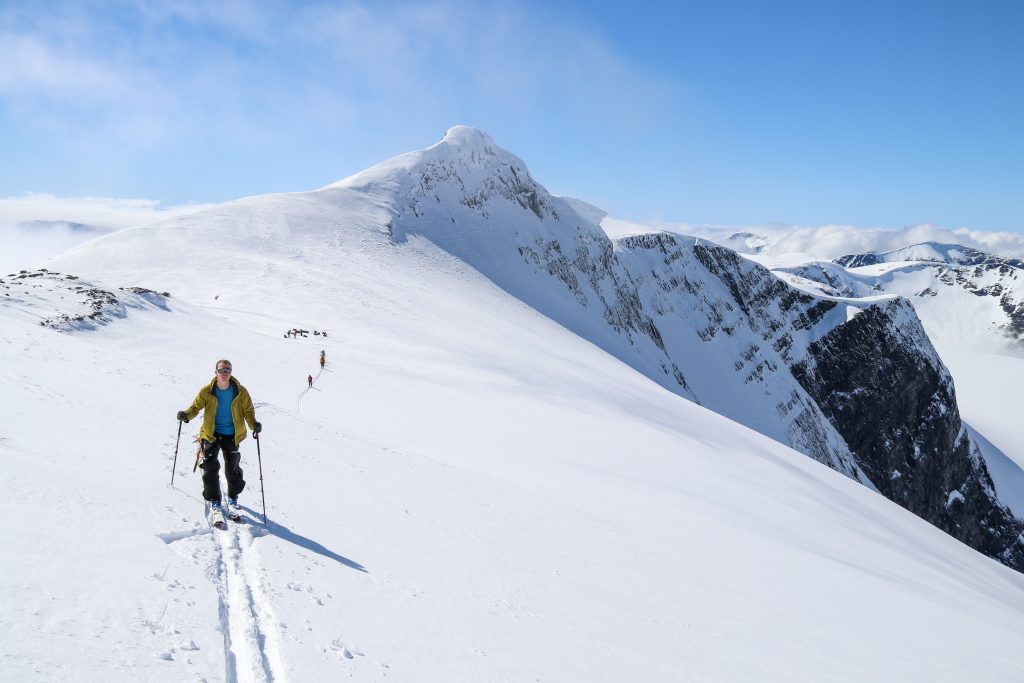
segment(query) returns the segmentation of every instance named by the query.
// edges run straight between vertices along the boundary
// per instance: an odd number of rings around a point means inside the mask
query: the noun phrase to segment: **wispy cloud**
[[[56,46],[37,36],[2,33],[0,39],[0,91],[10,94],[29,93],[52,98],[69,99],[92,97],[113,98],[123,94],[125,84],[116,70],[107,65],[91,60],[83,60],[72,54],[62,54]]]
[[[492,126],[516,116],[536,117],[539,131],[575,120],[576,127],[609,120],[640,126],[649,117],[666,116],[662,100],[672,88],[616,50],[611,43],[540,6],[437,0],[430,2],[199,2],[146,3],[124,0],[93,5],[67,2],[16,5],[0,10],[0,101],[5,102],[13,133],[31,131],[64,147],[64,159],[91,158],[104,176],[147,175],[161,154],[189,165],[210,154],[226,165],[231,157],[253,157],[270,148],[283,155],[289,144],[316,158],[325,148],[346,150],[372,136],[393,135],[424,124],[438,137],[454,122]]]

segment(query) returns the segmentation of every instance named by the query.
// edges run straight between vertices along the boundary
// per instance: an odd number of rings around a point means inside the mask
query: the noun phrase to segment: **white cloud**
[[[748,233],[764,239],[751,241],[764,245],[761,253],[770,256],[797,254],[829,261],[844,255],[872,252],[884,252],[924,242],[935,242],[967,246],[1005,257],[1024,258],[1024,234],[1005,232],[985,232],[965,228],[949,229],[926,223],[899,228],[863,227],[844,225],[828,225],[813,227],[782,225],[727,226],[660,223],[644,227],[640,225],[617,220],[605,223],[606,229],[611,226],[610,234],[624,234],[645,229],[658,229],[705,238],[741,251],[749,251],[743,247],[742,240],[729,240],[730,236],[740,233]]]
[[[123,89],[123,83],[114,70],[92,61],[63,55],[52,45],[35,37],[2,33],[0,40],[0,92],[34,91],[64,98],[74,98],[102,93],[104,97],[116,97]]]
[[[20,196],[0,197],[0,226],[11,226],[34,221],[54,222],[59,221],[88,225],[102,231],[110,231],[141,225],[157,219],[188,213],[205,208],[210,205],[202,204],[190,204],[174,206],[165,206],[158,200],[138,198],[124,199],[101,197],[60,197],[45,193],[28,193]]]
[[[37,11],[28,6],[0,13],[0,91],[21,124],[88,133],[89,137],[109,140],[113,149],[134,138],[149,146],[156,130],[169,141],[187,136],[221,136],[248,144],[285,129],[303,133],[335,106],[364,125],[379,124],[383,115],[407,121],[410,111],[448,117],[464,107],[498,119],[510,109],[549,118],[554,111],[567,110],[588,120],[645,120],[663,110],[659,103],[674,86],[634,64],[606,39],[576,27],[552,10],[450,0],[379,4],[355,2],[287,3],[234,0],[227,2],[112,3],[93,7],[57,2]]]
[[[848,254],[888,251],[923,242],[947,243],[973,247],[1003,256],[1024,258],[1024,235],[1008,233],[992,233],[961,228],[952,230],[931,224],[919,224],[898,229],[871,228],[831,225],[814,228],[799,228],[778,231],[766,251],[777,254],[796,252],[813,254],[830,259]]]
[[[107,233],[144,224],[156,220],[192,212],[209,206],[197,204],[166,206],[157,201],[148,199],[120,199],[96,197],[59,197],[49,194],[34,193],[15,197],[0,198],[0,274],[31,267],[68,249]]]

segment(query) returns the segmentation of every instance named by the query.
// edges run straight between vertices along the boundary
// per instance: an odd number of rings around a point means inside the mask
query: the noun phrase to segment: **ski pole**
[[[193,471],[194,474],[196,470],[200,461],[200,456],[204,450],[204,445],[201,439],[196,440],[199,444],[197,451]]]
[[[176,467],[176,462],[180,440],[180,436],[183,422],[179,419],[179,427],[177,437],[174,459],[172,467],[171,487],[173,487]]]
[[[263,507],[263,522],[265,527],[267,525],[267,521],[265,499],[263,483],[262,465],[261,461],[260,446],[260,441],[258,433],[254,435],[257,445],[258,460],[261,489],[261,496]]]

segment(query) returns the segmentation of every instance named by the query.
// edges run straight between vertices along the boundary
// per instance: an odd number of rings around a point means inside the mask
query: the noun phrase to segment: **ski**
[[[205,508],[206,506],[207,517],[212,527],[221,530],[228,528],[222,508],[218,507],[214,508],[207,502]]]
[[[243,521],[236,501],[233,505],[230,498],[223,505],[224,514],[227,519],[234,523],[238,524],[243,523]]]

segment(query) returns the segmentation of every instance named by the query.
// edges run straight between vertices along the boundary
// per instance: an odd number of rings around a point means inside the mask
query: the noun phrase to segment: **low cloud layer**
[[[95,197],[59,197],[48,194],[27,194],[23,196],[0,198],[0,274],[34,267],[45,260],[82,243],[111,232],[148,223],[155,220],[191,212],[206,207],[201,205],[164,206],[158,201],[147,199],[119,199]]]
[[[771,253],[810,253],[832,259],[847,254],[888,251],[923,242],[932,242],[956,244],[973,247],[1003,256],[1024,257],[1024,235],[1016,233],[975,231],[964,228],[950,230],[930,224],[920,224],[899,229],[859,228],[848,226],[829,225],[815,228],[798,228],[781,231],[769,236],[771,240],[765,249]]]
[[[754,246],[760,246],[760,253],[767,255],[804,254],[820,259],[833,259],[844,255],[871,252],[884,252],[924,242],[934,242],[967,246],[1005,257],[1024,258],[1024,234],[1005,232],[989,232],[972,230],[965,228],[949,229],[930,224],[922,224],[898,228],[866,228],[844,225],[827,225],[815,227],[805,227],[785,225],[751,226],[705,226],[681,224],[658,224],[658,228],[708,239],[741,251],[753,251]],[[729,239],[740,233],[750,233],[750,238]]]
[[[948,229],[928,223],[898,228],[866,228],[843,225],[808,227],[785,225],[736,226],[677,224],[642,224],[606,217],[601,225],[612,235],[663,230],[705,238],[741,251],[752,252],[757,248],[763,255],[803,254],[816,259],[833,259],[847,254],[888,251],[923,242],[959,244],[1002,256],[1024,259],[1024,234],[970,230],[966,228]],[[43,261],[77,245],[108,233],[207,208],[209,204],[165,205],[152,199],[121,199],[97,197],[65,197],[36,193],[0,199],[0,274],[36,266]]]

